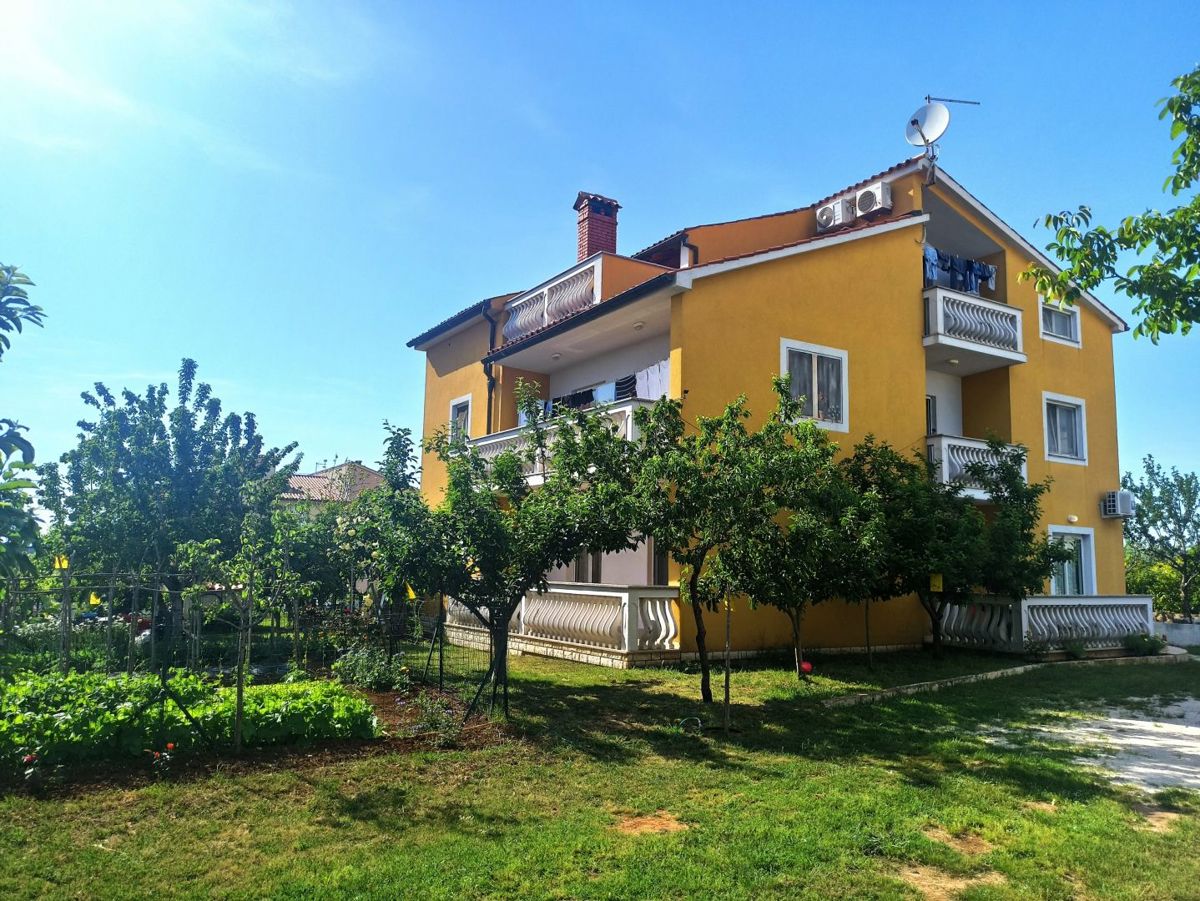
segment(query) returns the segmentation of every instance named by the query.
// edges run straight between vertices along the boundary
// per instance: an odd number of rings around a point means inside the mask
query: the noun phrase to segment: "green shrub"
[[[410,685],[408,667],[404,665],[402,655],[398,653],[390,656],[384,650],[363,646],[351,648],[332,665],[333,674],[342,682],[373,690],[388,690],[407,691]]]
[[[428,738],[435,747],[440,749],[453,746],[458,740],[462,732],[463,724],[460,717],[446,700],[432,695],[422,694],[415,699],[417,716],[412,728],[413,734]]]
[[[1080,639],[1069,639],[1063,642],[1063,650],[1069,657],[1075,660],[1079,660],[1084,659],[1087,655],[1087,647],[1085,642]]]
[[[180,749],[200,747],[204,740],[173,702],[158,706],[142,711],[158,690],[158,679],[153,675],[109,676],[99,673],[23,674],[0,688],[0,774],[13,774],[33,763],[42,768],[141,756],[169,743]],[[378,731],[371,704],[331,682],[250,686],[245,690],[243,740],[248,747],[335,738],[372,738]],[[225,747],[232,742],[236,689],[218,686],[191,673],[175,672],[169,685],[201,724],[210,739]]]
[[[1126,636],[1123,641],[1124,648],[1132,654],[1139,656],[1154,656],[1162,652],[1168,642],[1160,636],[1143,633],[1134,633]]]

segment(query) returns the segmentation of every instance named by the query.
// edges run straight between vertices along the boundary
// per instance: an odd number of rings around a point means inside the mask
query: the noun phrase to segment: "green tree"
[[[1151,595],[1155,612],[1167,616],[1182,615],[1178,575],[1173,569],[1164,563],[1153,561],[1131,544],[1127,544],[1125,550],[1126,590],[1132,594]]]
[[[1143,476],[1138,480],[1129,472],[1123,478],[1123,487],[1133,492],[1136,502],[1133,515],[1125,521],[1125,535],[1128,544],[1147,565],[1166,567],[1174,576],[1179,610],[1186,622],[1194,622],[1193,601],[1200,569],[1200,480],[1195,473],[1182,474],[1176,467],[1167,471],[1150,456],[1143,460]]]
[[[22,332],[25,324],[43,325],[44,310],[30,302],[26,288],[35,284],[15,266],[0,264],[0,361],[11,346],[11,335]]]
[[[82,565],[101,570],[139,570],[168,574],[178,547],[188,542],[216,539],[225,548],[238,547],[247,514],[253,511],[266,519],[298,463],[286,461],[296,445],[267,449],[253,413],[224,415],[208,384],[195,382],[196,362],[185,359],[181,365],[174,407],[167,385],[148,386],[143,396],[125,389],[119,401],[102,383],[81,396],[95,412],[94,420],[80,422],[79,444],[61,457],[62,468],[51,465],[40,468],[42,504],[53,513],[71,553]]]
[[[807,607],[838,597],[859,599],[860,587],[873,567],[876,536],[874,517],[835,464],[836,445],[829,441],[826,433],[810,421],[799,418],[799,402],[792,398],[787,379],[776,379],[777,406],[761,429],[750,437],[748,456],[752,466],[746,486],[758,495],[727,540],[715,551],[711,570],[726,582],[725,591],[745,594],[755,604],[767,604],[783,612],[791,622],[796,676],[803,679],[802,623]]]
[[[1164,211],[1149,210],[1123,218],[1116,226],[1093,225],[1091,209],[1086,206],[1047,215],[1043,223],[1056,234],[1047,248],[1065,267],[1059,271],[1035,264],[1020,277],[1033,280],[1045,299],[1075,304],[1084,291],[1091,291],[1106,283],[1135,302],[1132,310],[1141,317],[1134,335],[1145,335],[1156,344],[1161,334],[1188,333],[1200,317],[1200,194]],[[1192,189],[1200,175],[1200,66],[1172,81],[1176,93],[1160,101],[1160,119],[1170,120],[1170,139],[1177,142],[1172,155],[1173,173],[1167,178],[1164,187],[1174,198]],[[1122,263],[1122,255],[1132,254],[1137,262],[1127,266]]]
[[[1071,558],[1071,551],[1048,537],[1042,527],[1041,500],[1050,489],[1050,481],[1030,482],[1025,475],[1027,449],[1020,445],[1008,445],[994,438],[989,443],[991,462],[970,464],[967,468],[968,476],[987,494],[991,513],[985,518],[984,549],[978,581],[986,594],[1019,600],[1042,592],[1056,565]]]
[[[718,610],[738,588],[737,574],[746,568],[734,560],[737,537],[758,534],[780,509],[771,480],[772,455],[765,448],[779,439],[790,400],[755,433],[746,428],[750,415],[744,395],[726,407],[721,416],[698,416],[694,430],[683,420],[681,401],[664,399],[636,412],[639,433],[634,512],[641,534],[653,536],[656,548],[667,552],[681,567],[680,600],[691,608],[696,629],[696,644],[701,670],[701,697],[704,703],[713,703],[705,610]]]
[[[37,524],[32,512],[30,493],[35,484],[25,474],[33,468],[35,448],[23,434],[26,430],[14,419],[0,418],[0,577],[6,585],[9,578],[33,572],[30,554],[37,544],[39,536]],[[22,332],[25,324],[43,325],[44,311],[30,302],[26,288],[34,283],[16,267],[0,264],[0,361],[11,346],[11,335]]]
[[[950,604],[966,602],[978,586],[984,550],[984,519],[974,504],[962,495],[960,486],[939,483],[929,462],[918,455],[910,457],[899,454],[891,446],[868,436],[841,465],[848,481],[860,496],[871,495],[875,500],[879,541],[875,554],[875,566],[860,589],[865,598],[879,600],[915,594],[929,618],[934,651],[940,653],[943,615]]]
[[[426,446],[446,465],[448,482],[443,499],[425,519],[415,517],[398,525],[413,548],[428,547],[430,541],[442,549],[425,556],[425,579],[466,607],[490,633],[492,652],[490,673],[492,707],[501,694],[504,713],[508,713],[507,647],[511,619],[528,592],[545,589],[549,571],[572,560],[581,546],[607,552],[633,546],[632,525],[613,515],[611,480],[629,482],[615,461],[628,461],[630,452],[605,415],[578,411],[551,422],[538,413],[533,396],[522,386],[519,400],[528,420],[529,445],[520,453],[508,451],[486,462],[461,438],[442,431],[429,439]],[[530,486],[530,474],[544,474],[541,486]]]

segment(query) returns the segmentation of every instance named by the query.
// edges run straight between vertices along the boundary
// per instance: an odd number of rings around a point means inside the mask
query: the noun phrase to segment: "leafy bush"
[[[1162,652],[1168,642],[1160,636],[1143,633],[1134,633],[1126,636],[1123,642],[1124,648],[1131,653],[1138,656],[1154,656]]]
[[[158,678],[148,675],[109,677],[99,673],[26,674],[0,687],[0,773],[11,774],[35,762],[40,768],[138,756],[167,742],[180,749],[200,747],[204,741],[174,703],[163,705],[161,721],[159,705],[143,711],[158,689]],[[331,682],[251,686],[245,690],[243,740],[248,747],[332,738],[371,738],[377,734],[377,724],[370,704]],[[191,673],[175,672],[169,684],[211,739],[222,745],[231,744],[235,706],[235,689],[217,686]]]
[[[364,646],[352,648],[335,661],[332,667],[333,672],[341,682],[373,690],[388,690],[407,691],[410,684],[407,666],[403,664],[402,655],[398,653],[390,656],[383,650]]]
[[[1068,639],[1063,644],[1063,649],[1068,656],[1075,660],[1083,660],[1087,655],[1087,647],[1085,642],[1081,639]]]
[[[460,717],[446,700],[429,694],[421,694],[415,701],[417,716],[413,726],[413,734],[429,738],[434,747],[441,749],[453,746],[461,735],[463,724]]]

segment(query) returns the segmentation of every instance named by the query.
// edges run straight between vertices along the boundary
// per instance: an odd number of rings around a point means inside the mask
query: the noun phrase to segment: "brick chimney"
[[[578,238],[577,259],[581,261],[598,252],[616,253],[617,242],[617,212],[620,206],[616,201],[597,194],[579,192],[573,207],[578,213]]]

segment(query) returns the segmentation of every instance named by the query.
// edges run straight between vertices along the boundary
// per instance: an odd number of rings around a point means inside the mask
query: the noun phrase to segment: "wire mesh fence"
[[[251,681],[275,681],[295,669],[325,675],[348,650],[368,648],[392,658],[401,654],[412,682],[462,694],[473,694],[489,672],[490,650],[451,643],[446,637],[444,605],[438,601],[352,598],[302,603],[285,599],[271,606],[246,605],[245,593],[237,588],[190,584],[182,574],[88,573],[65,570],[52,579],[12,580],[0,594],[0,679],[22,672],[83,671],[114,674],[155,673],[183,669],[231,684],[236,678],[240,659]]]

